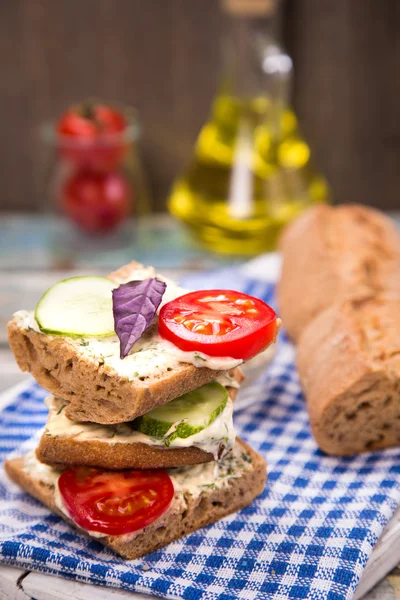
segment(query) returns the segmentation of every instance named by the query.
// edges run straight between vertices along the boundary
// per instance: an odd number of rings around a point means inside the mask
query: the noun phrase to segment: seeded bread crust
[[[39,384],[53,394],[69,401],[68,416],[71,420],[104,424],[113,424],[127,422],[179,396],[215,379],[226,371],[197,368],[189,364],[181,363],[171,372],[166,371],[158,373],[144,381],[136,380],[130,381],[106,365],[99,365],[98,361],[78,355],[75,346],[69,338],[49,335],[31,330],[24,329],[14,316],[8,325],[8,337],[10,346],[20,369],[25,372],[30,372]],[[132,270],[142,268],[140,264],[133,262],[108,275],[115,280],[127,278]]]
[[[278,287],[278,295],[280,314],[290,337],[297,342],[305,327],[321,312],[337,301],[347,298],[361,299],[369,297],[373,298],[383,294],[390,296],[400,297],[400,237],[393,222],[381,212],[364,206],[352,205],[345,205],[334,207],[321,205],[312,208],[285,230],[280,242],[283,259],[281,278]]]
[[[126,540],[122,535],[95,539],[127,559],[135,559],[161,548],[169,543],[218,520],[249,505],[264,489],[266,478],[266,464],[263,458],[240,439],[238,442],[249,455],[252,461],[252,468],[247,471],[239,478],[230,480],[229,484],[225,489],[209,490],[196,498],[188,494],[184,495],[184,501],[178,513],[168,518],[158,520],[144,529],[131,540]],[[23,470],[23,457],[6,461],[5,468],[8,475],[12,480],[29,494],[37,499],[79,531],[91,539],[87,533],[79,528],[56,507],[54,500],[54,487],[47,485],[36,480]]]
[[[297,348],[298,371],[306,397],[312,430],[319,447],[328,454],[349,455],[399,445],[400,441],[400,298],[378,298],[359,301],[344,301],[325,310],[304,330]]]
[[[213,454],[204,451],[197,447],[177,448],[162,448],[148,445],[144,443],[113,443],[109,441],[87,440],[47,435],[44,433],[41,438],[36,453],[38,459],[44,463],[56,467],[63,465],[75,465],[99,467],[112,470],[135,469],[148,469],[169,468],[206,463],[214,460]],[[239,369],[235,369],[234,379],[240,383],[243,377]],[[232,401],[236,396],[238,389],[230,387],[228,391]]]

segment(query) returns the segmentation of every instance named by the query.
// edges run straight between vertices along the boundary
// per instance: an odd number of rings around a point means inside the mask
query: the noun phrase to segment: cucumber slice
[[[115,283],[105,277],[91,276],[79,276],[60,281],[48,290],[39,301],[35,310],[35,318],[41,331],[52,334],[70,336],[108,336],[114,334],[114,324],[112,306],[112,290],[116,287]]]
[[[197,433],[210,425],[224,409],[228,400],[228,393],[225,387],[216,382],[211,382],[183,395],[168,403],[149,412],[135,420],[133,425],[135,429],[147,435],[158,438],[164,438],[170,429],[175,426],[164,442],[167,447],[176,438],[186,438]]]

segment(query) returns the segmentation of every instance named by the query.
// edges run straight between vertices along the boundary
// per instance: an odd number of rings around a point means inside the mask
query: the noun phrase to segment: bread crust
[[[97,360],[78,355],[74,344],[70,338],[49,335],[32,330],[24,329],[15,317],[8,323],[8,335],[9,343],[19,367],[22,371],[31,373],[38,383],[48,391],[69,401],[69,405],[67,415],[71,420],[104,424],[113,424],[127,422],[179,396],[215,379],[226,371],[201,368],[180,362],[173,372],[162,372],[144,381],[136,380],[130,381],[106,365],[100,365]],[[128,277],[131,270],[142,266],[133,262],[108,275],[111,279]]]
[[[252,468],[247,471],[239,478],[230,480],[228,485],[225,489],[208,490],[196,498],[185,494],[185,502],[180,511],[162,522],[158,520],[144,529],[131,540],[118,536],[95,538],[100,542],[125,558],[130,559],[138,558],[162,547],[169,543],[241,509],[248,505],[263,491],[266,478],[266,464],[263,458],[241,440],[237,441],[250,456],[252,461]],[[23,457],[5,461],[5,468],[8,475],[15,483],[89,538],[88,534],[75,525],[68,517],[57,508],[54,501],[54,487],[47,485],[36,480],[23,470]]]
[[[316,316],[335,302],[348,298],[360,299],[382,295],[400,297],[400,237],[392,220],[375,209],[354,205],[344,205],[335,207],[320,205],[309,210],[285,230],[280,242],[283,259],[281,278],[278,287],[278,298],[280,313],[288,334],[294,341],[298,341],[303,330]]]
[[[302,386],[306,396],[312,430],[319,447],[328,454],[349,455],[399,445],[400,441],[400,298],[376,298],[361,300],[347,300],[329,307],[310,323],[301,336],[297,350],[297,363]]]
[[[205,463],[215,460],[213,455],[195,447],[165,449],[141,443],[118,443],[112,444],[95,440],[81,441],[69,438],[54,438],[43,434],[36,452],[38,459],[42,462],[54,467],[65,466],[92,466],[112,470],[135,469],[147,469],[168,468]]]
[[[43,433],[36,451],[37,458],[43,463],[56,467],[60,465],[75,465],[99,467],[112,470],[133,469],[146,469],[169,468],[199,464],[214,461],[213,453],[206,452],[197,447],[165,448],[148,445],[144,443],[112,443],[108,441],[103,442],[99,440],[82,440],[78,438],[50,436]],[[239,383],[244,377],[239,369],[235,369],[232,374],[233,378]],[[235,398],[238,390],[230,386],[228,390],[231,400]]]

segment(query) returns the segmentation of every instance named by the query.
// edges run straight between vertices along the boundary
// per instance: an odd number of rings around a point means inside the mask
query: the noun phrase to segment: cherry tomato
[[[57,131],[61,134],[76,137],[93,137],[122,132],[126,128],[127,124],[125,119],[121,112],[103,104],[95,104],[88,103],[78,106],[72,107],[65,112],[61,117],[57,125]]]
[[[57,124],[56,129],[59,137],[57,143],[60,154],[66,159],[82,164],[95,166],[104,169],[113,169],[123,158],[127,145],[122,135],[128,124],[123,114],[119,111],[103,104],[91,103],[85,103],[69,109],[63,114]]]
[[[132,202],[130,188],[128,183],[123,174],[116,172],[99,172],[85,168],[73,174],[66,182],[61,191],[61,203],[64,211],[80,228],[93,233],[109,231],[116,227],[130,212]]]
[[[127,124],[124,116],[118,111],[110,107],[105,105],[100,104],[95,107],[95,115],[96,121],[99,125],[102,132],[111,133],[117,133],[122,131],[126,128]]]
[[[205,290],[186,294],[167,303],[161,308],[158,327],[160,335],[174,344],[183,351],[197,351],[212,356],[220,357],[225,356],[245,360],[249,359],[265,348],[275,339],[277,330],[277,321],[275,312],[272,308],[260,299],[236,291],[226,290]]]
[[[114,472],[93,468],[82,467],[70,468],[63,472],[58,481],[59,489],[63,500],[69,513],[76,524],[87,531],[93,531],[110,535],[123,535],[143,528],[150,524],[163,514],[169,506],[174,496],[174,486],[169,476],[164,470],[133,470]]]
[[[61,135],[72,136],[83,138],[94,138],[97,134],[97,129],[95,123],[76,113],[70,112],[72,113],[67,113],[62,117],[57,126],[57,130]]]

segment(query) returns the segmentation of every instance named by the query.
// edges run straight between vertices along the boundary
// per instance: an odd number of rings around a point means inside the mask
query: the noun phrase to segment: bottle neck
[[[226,15],[226,25],[222,43],[223,77],[223,87],[222,92],[243,100],[260,97],[269,98],[283,105],[287,104],[292,73],[292,61],[278,42],[280,23],[275,14],[254,17],[254,16],[233,15]]]
[[[263,19],[247,17],[235,15],[227,15],[225,31],[222,41],[222,58],[223,78],[225,90],[228,94],[236,97],[245,99],[258,95],[261,91],[261,85],[258,60],[255,45],[262,26],[260,21],[265,21],[267,31],[270,26],[269,19]]]

